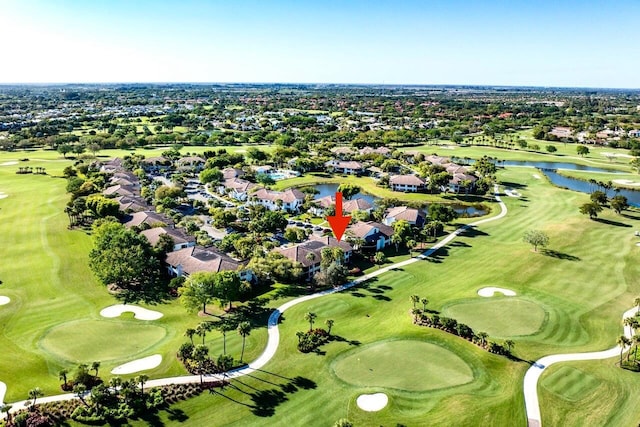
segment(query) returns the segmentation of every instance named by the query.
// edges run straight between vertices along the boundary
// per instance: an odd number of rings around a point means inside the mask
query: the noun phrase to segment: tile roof
[[[166,260],[167,264],[173,267],[182,266],[182,270],[188,274],[192,274],[201,271],[213,272],[228,271],[235,271],[245,264],[235,260],[227,255],[212,248],[204,248],[196,246],[192,246],[172,252],[167,253]]]

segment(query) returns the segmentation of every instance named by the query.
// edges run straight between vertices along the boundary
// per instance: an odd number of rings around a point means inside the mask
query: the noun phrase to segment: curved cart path
[[[529,427],[539,427],[542,425],[541,416],[537,391],[537,384],[540,377],[546,368],[551,365],[559,362],[576,361],[595,360],[619,357],[621,348],[617,346],[610,349],[601,351],[550,355],[543,357],[535,362],[526,372],[523,385],[524,392],[525,406]],[[638,307],[634,307],[623,313],[622,319],[635,316],[638,311]],[[628,326],[623,326],[624,334],[627,338],[633,337],[633,330]],[[629,346],[623,350],[628,351]]]
[[[270,361],[276,354],[279,344],[279,335],[278,322],[282,313],[288,309],[301,303],[348,289],[370,279],[393,270],[425,259],[466,231],[479,225],[501,219],[507,214],[507,208],[498,195],[498,185],[494,189],[501,211],[498,215],[477,221],[461,227],[452,232],[448,236],[426,251],[415,257],[377,270],[339,287],[300,297],[283,304],[272,312],[268,320],[268,340],[265,350],[257,359],[245,366],[221,375],[209,375],[203,376],[203,381],[207,382],[218,381],[224,378],[237,378],[258,371]],[[198,383],[202,380],[199,375],[190,375],[150,380],[145,383],[145,387],[155,387],[176,384]],[[77,395],[70,393],[38,398],[37,403],[43,403],[75,399]],[[10,404],[12,413],[25,408],[25,400]],[[4,396],[0,395],[0,404]]]

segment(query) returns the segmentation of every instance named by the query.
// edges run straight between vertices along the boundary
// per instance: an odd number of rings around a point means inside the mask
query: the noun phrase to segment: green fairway
[[[543,381],[541,381],[542,386],[562,398],[574,402],[580,400],[597,389],[599,382],[596,378],[578,369],[566,366],[562,366],[550,374],[545,376]]]
[[[62,324],[48,331],[41,339],[40,345],[43,350],[66,362],[79,363],[91,360],[96,361],[129,360],[148,355],[145,351],[161,341],[166,335],[166,330],[161,327],[137,321],[90,320],[79,320]],[[124,339],[114,339],[114,337],[121,337]]]
[[[465,384],[473,380],[473,372],[465,362],[452,352],[436,345],[419,341],[400,340],[380,342],[348,352],[345,356],[337,359],[332,365],[335,374],[342,380],[350,384],[363,387],[381,387],[412,391],[418,391],[431,390]]]
[[[511,337],[535,334],[541,327],[545,319],[545,311],[539,304],[515,297],[494,297],[486,299],[455,304],[445,308],[444,314],[470,326],[477,332],[482,331],[487,332],[490,337]]]

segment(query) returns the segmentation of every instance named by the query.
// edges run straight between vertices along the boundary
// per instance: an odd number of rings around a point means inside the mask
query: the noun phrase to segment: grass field
[[[546,313],[539,304],[519,298],[509,297],[493,297],[489,299],[484,298],[473,301],[458,303],[447,307],[443,310],[444,314],[470,326],[476,331],[483,331],[488,333],[490,337],[507,338],[529,335],[536,333],[544,323]]]
[[[379,341],[363,348],[358,348],[344,353],[344,357],[337,358],[332,365],[332,369],[337,377],[349,384],[361,387],[375,387],[390,388],[409,391],[417,391],[432,390],[464,384],[473,381],[473,371],[458,356],[448,350],[433,344],[414,340]]]
[[[506,218],[483,225],[459,237],[428,260],[416,262],[349,291],[302,303],[283,313],[280,328],[280,346],[276,355],[261,371],[232,382],[232,387],[183,402],[160,414],[160,422],[169,425],[294,425],[327,426],[345,416],[357,425],[526,425],[522,392],[522,378],[531,361],[547,354],[599,350],[613,347],[621,329],[620,314],[632,305],[633,298],[640,294],[640,248],[632,231],[640,229],[640,214],[628,211],[624,216],[605,210],[596,222],[578,213],[578,206],[588,200],[588,195],[554,188],[544,179],[534,179],[535,169],[515,168],[498,172],[503,185],[518,189],[522,198],[504,198],[509,210]],[[100,309],[115,302],[92,278],[85,259],[91,242],[85,233],[66,230],[64,181],[57,178],[14,175],[15,166],[0,167],[0,189],[10,196],[0,200],[0,234],[3,238],[0,294],[12,297],[12,303],[0,307],[0,321],[4,330],[0,337],[0,379],[9,385],[8,401],[25,398],[27,389],[40,385],[49,393],[57,391],[57,370],[64,365],[43,353],[38,344],[46,331],[72,321],[98,319]],[[640,375],[617,368],[613,359],[596,362],[569,363],[551,367],[542,377],[539,389],[544,425],[636,425]],[[515,354],[521,362],[493,355],[468,342],[441,331],[413,325],[409,313],[413,293],[429,299],[429,309],[445,314],[452,308],[463,306],[458,316],[473,315],[469,323],[505,312],[517,327],[540,318],[531,314],[543,309],[545,320],[541,326],[515,338]],[[465,375],[451,387],[414,390],[406,389],[407,375],[397,372],[403,383],[395,387],[386,384],[360,385],[340,379],[333,370],[342,360],[361,353],[386,374],[406,360],[422,368],[419,376],[439,366],[454,366]],[[149,373],[153,378],[181,372],[173,355],[181,342],[184,329],[198,322],[175,303],[150,307],[166,314],[153,324],[167,329],[167,337],[159,341],[157,352],[165,356],[162,366]],[[319,353],[302,354],[296,350],[296,332],[309,328],[303,314],[314,311],[320,326],[328,317],[336,321],[331,332],[341,338],[322,346]],[[354,402],[361,393],[381,392],[389,394],[389,405],[378,413],[365,413]],[[521,238],[528,229],[541,229],[551,237],[548,251],[534,252]],[[517,291],[518,297],[481,298],[476,294],[479,288],[496,285]],[[247,360],[256,357],[264,347],[264,328],[249,336]],[[391,358],[367,352],[392,340],[419,345],[390,349]],[[54,161],[30,166],[44,166],[58,173],[67,162]],[[527,313],[519,313],[509,300],[524,302]],[[211,333],[210,346],[221,348],[221,339]],[[565,366],[581,371],[585,376],[570,371],[553,375]],[[231,351],[239,352],[240,338],[235,336]],[[283,300],[272,300],[268,305],[273,308]],[[461,384],[471,371],[472,380]],[[593,377],[601,384],[593,389]]]

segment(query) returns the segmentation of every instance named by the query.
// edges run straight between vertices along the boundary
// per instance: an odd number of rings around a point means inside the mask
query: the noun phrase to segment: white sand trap
[[[155,368],[161,364],[162,360],[162,356],[158,354],[155,355],[135,360],[116,367],[112,371],[111,369],[111,374],[122,375],[129,374],[137,372],[151,369]]]
[[[377,393],[373,394],[365,394],[361,395],[357,398],[356,402],[359,408],[365,411],[372,412],[378,411],[382,409],[387,405],[388,401],[388,396],[383,393]]]
[[[18,164],[18,162],[16,161],[8,161],[6,162],[0,163],[0,166],[9,166]]]
[[[2,405],[4,404],[4,400],[3,400],[6,393],[7,387],[5,383],[1,381],[0,382],[0,405]]]
[[[507,187],[504,191],[504,192],[507,196],[512,197],[518,198],[522,196],[521,195],[518,191],[508,188]]]
[[[5,296],[0,296],[0,306],[8,304],[10,302],[10,298]]]
[[[541,176],[537,174],[534,174],[532,175],[534,179],[541,179]]]
[[[601,154],[606,157],[616,157],[627,158],[631,158],[634,156],[628,155],[630,154],[618,153],[606,152],[602,152]]]
[[[637,244],[635,245],[640,247],[640,242],[636,243]]]
[[[482,288],[477,291],[478,295],[484,297],[493,297],[496,292],[501,293],[506,296],[516,296],[516,292],[513,291],[508,289],[496,287],[484,287],[486,288]]]
[[[126,312],[130,312],[134,313],[134,318],[141,320],[156,320],[164,316],[163,314],[157,311],[149,310],[138,306],[121,304],[110,306],[102,310],[100,313],[101,316],[109,318],[117,317]]]
[[[624,179],[617,179],[612,181],[612,182],[618,184],[632,186],[640,186],[640,182]]]

